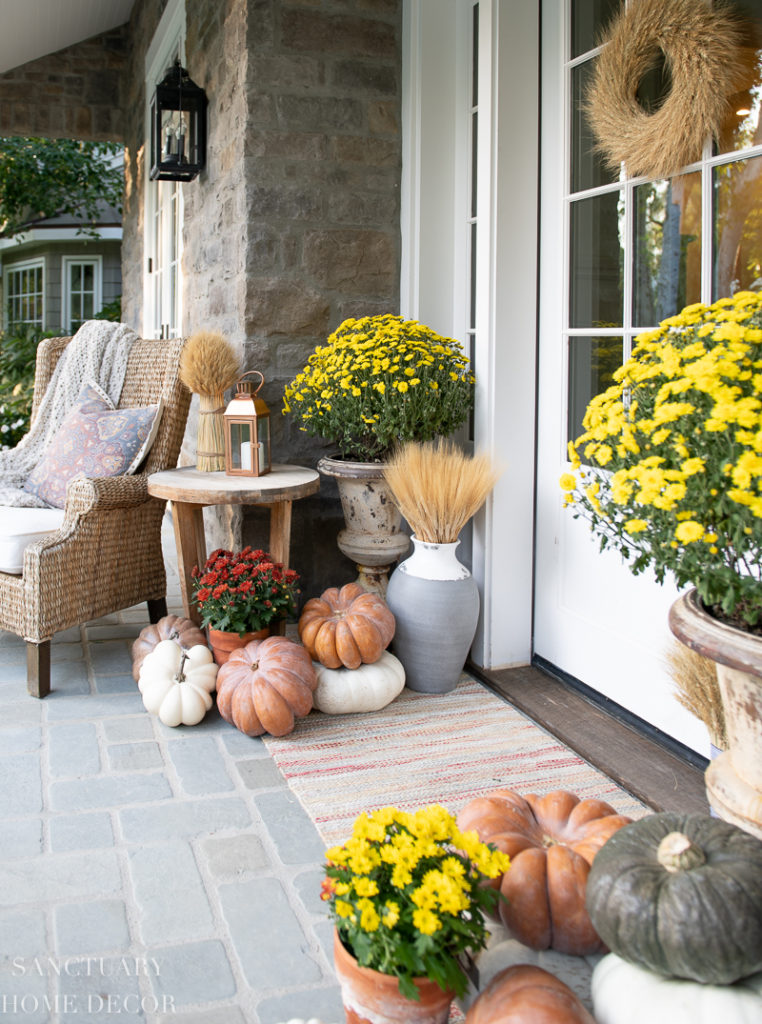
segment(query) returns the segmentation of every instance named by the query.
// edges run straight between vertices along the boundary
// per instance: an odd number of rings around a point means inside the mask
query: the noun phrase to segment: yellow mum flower
[[[421,934],[428,935],[433,935],[441,928],[441,919],[430,910],[418,908],[413,913],[413,924]]]
[[[704,527],[699,523],[694,520],[689,520],[684,522],[679,523],[675,531],[675,537],[682,543],[691,543],[700,540],[704,533]]]

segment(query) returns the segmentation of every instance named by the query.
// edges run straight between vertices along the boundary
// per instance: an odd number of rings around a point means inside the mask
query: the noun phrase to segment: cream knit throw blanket
[[[23,489],[24,483],[41,458],[49,442],[55,434],[65,416],[76,402],[83,384],[90,379],[98,383],[116,405],[120,397],[131,347],[138,335],[125,324],[93,320],[85,322],[65,348],[55,368],[31,428],[14,449],[0,452],[0,506],[47,507],[45,502]]]

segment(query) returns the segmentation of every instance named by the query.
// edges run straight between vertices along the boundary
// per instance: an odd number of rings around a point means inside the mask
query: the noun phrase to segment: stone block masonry
[[[73,138],[96,141],[123,141],[124,135],[122,83],[126,62],[128,29],[125,25],[0,74],[0,135],[38,136],[52,138]]]

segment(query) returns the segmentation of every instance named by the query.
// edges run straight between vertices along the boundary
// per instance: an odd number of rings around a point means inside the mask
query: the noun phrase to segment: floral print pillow
[[[105,477],[134,473],[145,457],[155,437],[161,413],[161,403],[142,408],[115,409],[105,392],[94,382],[87,382],[82,388],[76,404],[65,417],[42,457],[23,487],[53,507],[64,508],[67,483],[76,476]]]

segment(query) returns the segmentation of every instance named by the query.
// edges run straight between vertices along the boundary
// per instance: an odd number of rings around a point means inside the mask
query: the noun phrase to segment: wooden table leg
[[[292,512],[292,502],[288,499],[269,505],[270,511],[270,546],[269,551],[274,561],[282,563],[285,567],[289,567],[290,547],[290,536]]]
[[[192,581],[191,572],[195,564],[201,568],[206,560],[206,548],[203,517],[204,506],[200,505],[173,501],[172,506],[178,565],[178,570],[181,586],[184,614],[199,626],[201,618],[195,603],[192,599]]]

